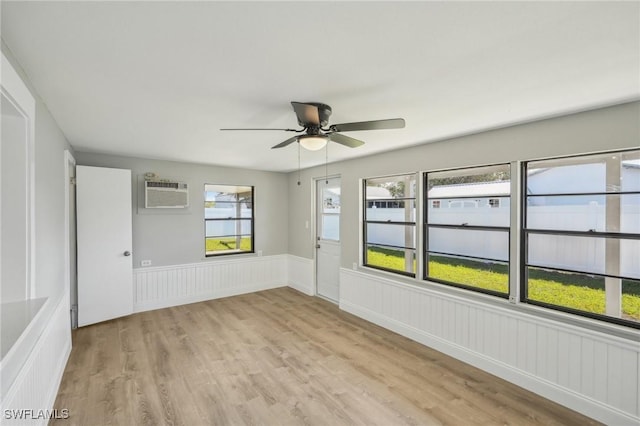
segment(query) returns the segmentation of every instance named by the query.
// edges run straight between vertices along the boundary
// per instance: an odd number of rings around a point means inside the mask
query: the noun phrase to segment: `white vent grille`
[[[185,208],[189,206],[188,186],[186,183],[176,182],[152,181],[145,181],[145,208]]]

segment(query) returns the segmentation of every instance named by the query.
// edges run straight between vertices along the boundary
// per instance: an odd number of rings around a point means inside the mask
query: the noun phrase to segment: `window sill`
[[[208,259],[212,258],[221,257],[232,255],[247,255],[256,254],[255,251],[232,250],[227,251],[218,253],[206,253],[204,257]]]

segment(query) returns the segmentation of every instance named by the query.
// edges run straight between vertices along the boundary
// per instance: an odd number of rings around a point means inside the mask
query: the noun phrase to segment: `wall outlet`
[[[262,250],[258,250],[257,254],[260,258],[263,254]]]
[[[152,265],[152,261],[150,260],[141,260],[140,262],[140,266],[144,267],[145,266],[150,266]]]
[[[357,272],[358,266],[356,262],[353,262],[352,267],[352,268],[355,272],[356,270]]]
[[[309,229],[309,221],[305,221],[305,229]]]

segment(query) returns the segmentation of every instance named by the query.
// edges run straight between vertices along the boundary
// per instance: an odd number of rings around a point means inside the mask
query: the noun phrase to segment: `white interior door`
[[[77,273],[78,291],[78,325],[83,326],[130,314],[133,310],[132,262],[131,250],[132,246],[131,170],[81,166],[76,166]]]
[[[320,179],[316,181],[316,222],[317,226],[316,239],[316,294],[336,302],[339,302],[339,279],[340,257],[340,177],[334,177],[329,179]]]

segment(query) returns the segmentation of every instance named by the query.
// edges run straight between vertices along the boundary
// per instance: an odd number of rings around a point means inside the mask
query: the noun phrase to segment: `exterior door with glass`
[[[339,276],[341,247],[340,242],[340,177],[333,177],[328,179],[323,178],[316,180],[316,293],[320,296],[335,302],[339,302]]]

